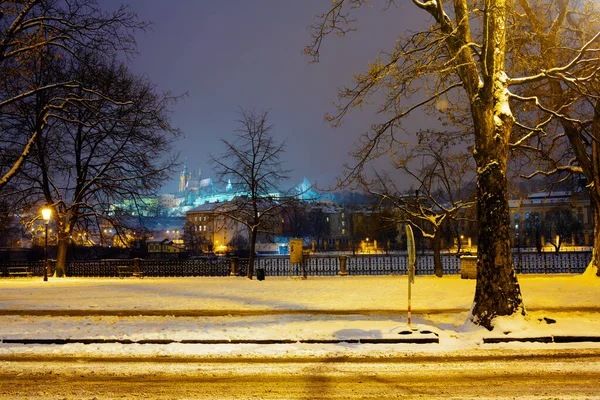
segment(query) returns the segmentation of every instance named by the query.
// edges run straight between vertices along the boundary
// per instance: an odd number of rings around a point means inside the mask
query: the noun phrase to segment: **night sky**
[[[342,39],[331,35],[326,41],[318,64],[309,64],[310,58],[301,52],[310,41],[308,27],[317,13],[326,11],[331,4],[329,0],[173,0],[100,0],[101,5],[107,10],[115,9],[122,3],[128,5],[141,19],[153,21],[153,30],[137,35],[139,55],[131,61],[133,71],[148,75],[161,90],[168,90],[175,94],[188,93],[174,108],[173,123],[186,135],[175,145],[182,161],[187,160],[189,168],[202,171],[202,177],[215,177],[207,158],[209,154],[219,155],[224,150],[219,138],[232,138],[232,132],[238,127],[237,120],[240,107],[257,111],[270,110],[269,115],[277,140],[287,139],[287,150],[284,155],[285,167],[293,170],[288,186],[298,183],[305,177],[321,186],[333,184],[355,141],[377,118],[371,109],[354,112],[341,128],[332,129],[324,119],[324,112],[334,110],[332,104],[338,87],[352,84],[352,74],[363,71],[382,49],[391,49],[398,35],[429,27],[428,15],[409,3],[383,12],[384,1],[357,13],[359,30]],[[164,189],[170,192],[176,188],[176,176]]]

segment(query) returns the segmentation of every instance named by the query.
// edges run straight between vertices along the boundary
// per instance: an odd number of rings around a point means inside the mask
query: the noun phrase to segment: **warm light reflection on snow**
[[[4,339],[27,338],[96,338],[141,340],[260,339],[322,339],[395,338],[406,325],[406,276],[348,277],[310,277],[306,281],[272,276],[261,282],[238,278],[199,278],[91,279],[79,278],[51,279],[50,284],[31,279],[0,279],[0,322],[3,327],[0,337]],[[188,345],[175,343],[163,345],[117,344],[89,345],[78,344],[56,345],[36,345],[0,344],[0,354],[45,354],[49,353],[115,355],[133,354],[160,355],[194,354],[215,355],[247,354],[278,356],[319,356],[336,354],[351,355],[387,356],[407,352],[465,352],[496,348],[533,349],[562,347],[577,348],[600,348],[600,343],[558,344],[529,343],[483,344],[482,337],[504,337],[506,333],[518,337],[535,337],[557,335],[598,335],[600,328],[597,300],[600,290],[600,278],[560,275],[545,276],[521,275],[519,279],[529,314],[527,318],[514,317],[497,319],[495,331],[491,332],[466,322],[476,283],[453,275],[444,277],[418,276],[413,287],[413,325],[439,334],[440,344],[306,344],[258,345],[250,344]],[[52,315],[10,315],[12,310],[34,310],[47,309]],[[128,316],[98,315],[102,310],[129,310]],[[297,313],[303,310],[317,310],[318,314]],[[162,310],[164,315],[143,315],[146,311],[156,313]],[[557,322],[549,325],[543,317],[551,318]],[[70,312],[72,316],[61,316],[61,309]],[[217,316],[192,316],[203,312]],[[350,315],[342,315],[344,310],[352,311]],[[249,315],[236,316],[236,311]]]

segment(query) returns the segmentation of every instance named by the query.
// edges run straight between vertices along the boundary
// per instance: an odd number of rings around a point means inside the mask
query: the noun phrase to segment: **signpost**
[[[306,278],[305,262],[303,254],[303,243],[302,239],[290,239],[290,277],[292,273],[293,264],[301,264],[302,270],[303,279],[307,279]]]
[[[290,239],[290,264],[301,263],[302,261],[302,257],[303,243],[302,239]]]
[[[411,226],[407,224],[406,227],[407,244],[408,258],[408,325],[410,329],[412,329],[411,320],[411,287],[414,282],[415,268],[416,255],[414,235]]]

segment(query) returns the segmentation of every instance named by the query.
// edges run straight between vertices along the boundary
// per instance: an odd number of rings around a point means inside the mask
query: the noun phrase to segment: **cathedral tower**
[[[178,190],[179,192],[183,192],[185,191],[187,186],[187,182],[189,178],[189,175],[187,165],[187,159],[184,163],[184,166],[182,171],[180,175],[179,187]]]

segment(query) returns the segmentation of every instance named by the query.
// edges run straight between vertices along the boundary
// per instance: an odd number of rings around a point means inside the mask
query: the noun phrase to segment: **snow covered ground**
[[[529,350],[598,351],[600,343],[591,341],[562,343],[514,342],[495,344],[484,343],[484,338],[524,338],[584,336],[600,337],[600,278],[594,276],[556,275],[520,275],[519,280],[528,314],[526,318],[501,318],[491,332],[467,322],[475,288],[475,280],[463,280],[458,276],[418,276],[412,288],[412,324],[419,330],[409,335],[439,338],[439,343],[422,344],[356,343],[362,339],[392,339],[400,337],[407,331],[407,276],[389,276],[309,277],[305,280],[283,277],[268,277],[263,281],[235,277],[118,279],[114,278],[50,278],[49,283],[37,278],[0,279],[0,341],[0,357],[53,355],[118,357],[175,356],[230,357],[307,357],[349,356],[390,357],[418,353],[437,355],[474,354],[483,351]],[[82,344],[24,344],[4,342],[5,340],[39,339],[163,341],[167,344]],[[250,344],[243,341],[291,341],[283,344]],[[211,344],[190,344],[185,341],[215,341]],[[332,343],[306,343],[313,340]]]

